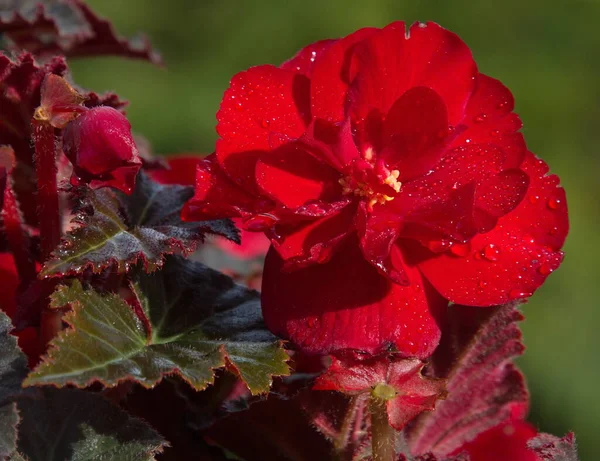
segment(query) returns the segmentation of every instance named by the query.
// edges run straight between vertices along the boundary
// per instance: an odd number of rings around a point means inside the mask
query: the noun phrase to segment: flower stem
[[[389,424],[387,413],[387,401],[372,395],[369,402],[369,408],[371,416],[372,452],[372,457],[373,461],[395,461],[395,447],[396,431]]]
[[[60,241],[61,233],[61,221],[57,181],[57,167],[56,163],[57,151],[57,145],[53,128],[47,121],[32,119],[34,144],[36,155],[37,197],[39,221],[41,254],[43,261],[47,260]],[[62,329],[62,312],[57,309],[51,309],[46,305],[42,308],[41,317],[40,337],[43,347]]]

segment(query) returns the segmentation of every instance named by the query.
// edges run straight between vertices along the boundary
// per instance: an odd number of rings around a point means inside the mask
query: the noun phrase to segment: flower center
[[[397,391],[393,387],[383,383],[378,383],[371,391],[371,396],[386,401],[394,399],[397,395]]]
[[[366,199],[368,210],[372,211],[374,205],[378,204],[382,205],[395,198],[395,193],[399,192],[402,184],[398,179],[400,174],[399,170],[390,170],[381,162],[375,161],[373,150],[370,148],[364,152],[362,159],[354,164],[350,175],[340,178],[338,181],[342,188],[343,195],[353,195]],[[388,190],[389,186],[393,191]]]

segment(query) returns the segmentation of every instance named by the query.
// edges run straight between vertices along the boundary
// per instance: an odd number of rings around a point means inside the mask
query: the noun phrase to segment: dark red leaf
[[[410,432],[410,441],[411,451],[415,454],[430,452],[438,456],[445,456],[454,452],[466,443],[473,440],[479,434],[498,425],[504,421],[514,418],[524,418],[528,405],[528,394],[522,373],[512,364],[512,359],[523,352],[522,336],[516,322],[524,319],[514,303],[495,308],[492,314],[480,326],[472,339],[462,348],[454,349],[453,356],[458,358],[448,376],[448,398],[437,405],[435,412],[424,414]],[[452,306],[449,318],[458,317],[457,323],[475,309],[462,306]],[[464,344],[465,338],[458,332],[446,331],[446,338],[451,335]],[[446,343],[441,349],[450,345]]]
[[[59,54],[73,56],[115,55],[148,60],[156,64],[163,64],[160,56],[153,50],[145,37],[136,37],[129,40],[119,37],[110,22],[99,17],[81,0],[65,0],[60,2],[52,0],[42,0],[35,2],[24,0],[9,0],[0,4],[0,33],[5,35],[9,48],[19,50],[23,49],[43,57]]]
[[[543,433],[528,442],[528,446],[542,461],[578,461],[579,459],[577,452],[577,448],[574,433],[569,433],[562,438]]]

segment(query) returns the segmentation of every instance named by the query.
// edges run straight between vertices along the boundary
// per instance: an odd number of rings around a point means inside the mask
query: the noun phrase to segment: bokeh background
[[[98,12],[111,18],[120,32],[128,34],[144,30],[164,56],[167,69],[158,69],[146,63],[109,58],[73,61],[72,68],[77,84],[93,90],[114,90],[132,103],[128,111],[134,130],[148,137],[157,153],[212,152],[215,139],[215,116],[223,92],[233,74],[253,65],[282,62],[306,44],[320,39],[343,36],[363,26],[383,26],[397,18],[408,22],[432,20],[459,34],[470,46],[481,71],[501,80],[514,92],[529,148],[547,161],[566,187],[572,227],[565,249],[565,263],[523,308],[528,319],[522,324],[528,349],[520,363],[527,375],[532,395],[531,421],[544,431],[561,434],[573,429],[578,437],[582,461],[600,460],[600,309],[599,296],[600,282],[600,156],[600,0],[505,0],[501,2],[461,0],[373,0],[358,2],[343,0],[228,0],[88,0]]]

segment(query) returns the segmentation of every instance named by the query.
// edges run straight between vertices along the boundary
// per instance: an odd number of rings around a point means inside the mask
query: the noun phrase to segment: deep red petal
[[[337,122],[345,119],[345,113],[344,109],[347,91],[350,83],[349,66],[354,45],[375,33],[379,29],[371,28],[363,28],[333,43],[325,52],[320,54],[314,64],[311,80],[311,105],[312,117]]]
[[[563,256],[560,250],[568,231],[568,222],[565,192],[559,185],[557,176],[546,176],[548,166],[529,152],[521,168],[530,176],[530,186],[526,197],[515,210],[500,218],[495,228],[488,233],[477,235],[470,243],[470,249],[462,255],[455,255],[447,252],[436,256],[430,255],[418,265],[420,270],[441,294],[451,301],[461,304],[483,306],[502,304],[512,299],[529,297],[560,264]]]
[[[292,58],[283,63],[280,67],[283,69],[292,71],[303,74],[310,77],[316,61],[320,59],[322,54],[332,45],[338,40],[326,39],[311,44],[303,48]]]
[[[355,361],[341,360],[336,357],[332,357],[332,364],[324,373],[317,378],[313,387],[314,390],[326,390],[339,391],[348,394],[369,392],[371,388],[378,384],[387,382],[387,374],[389,366],[389,360],[386,358],[376,358],[359,361]]]
[[[429,87],[439,94],[444,101],[448,111],[449,124],[456,125],[464,118],[464,111],[474,86],[474,80],[477,70],[470,51],[458,36],[433,23],[411,25],[407,39],[406,28],[404,22],[394,22],[355,47],[357,76],[350,92],[352,111],[358,119],[366,119],[369,113],[374,110],[386,114],[398,98],[411,88],[417,86]]]
[[[439,160],[443,153],[448,135],[448,121],[445,103],[436,92],[426,87],[419,86],[409,89],[393,104],[383,124],[383,149],[381,156],[386,162],[390,169],[398,169],[400,173],[399,179],[403,181],[427,173]]]
[[[466,444],[454,453],[457,454],[464,452],[468,453],[470,461],[539,461],[538,457],[534,451],[528,449],[527,442],[537,434],[536,429],[530,424],[525,421],[510,421],[489,430],[481,434],[474,440]]]
[[[460,125],[465,128],[453,143],[453,146],[461,146],[477,144],[491,144],[500,148],[505,152],[506,158],[505,168],[515,168],[519,166],[525,157],[526,147],[522,134],[518,132],[522,126],[522,122],[514,112],[514,99],[509,89],[500,82],[482,74],[478,74],[476,81],[476,87],[466,109],[466,116]]]
[[[286,270],[296,269],[312,263],[323,263],[329,259],[333,251],[354,229],[355,206],[349,205],[334,214],[290,229],[277,229],[279,236],[273,243],[274,247],[285,262]]]
[[[407,268],[407,274],[411,282],[409,286],[396,285],[381,275],[364,259],[355,239],[350,239],[336,251],[328,263],[315,265],[287,273],[283,271],[283,261],[273,248],[267,254],[263,279],[262,304],[265,321],[270,330],[281,337],[288,339],[306,353],[325,354],[349,348],[374,353],[380,352],[392,345],[407,356],[428,357],[439,343],[440,331],[434,317],[447,307],[447,303],[430,289],[415,269]]]
[[[147,173],[155,180],[163,184],[171,184],[194,185],[196,180],[196,166],[203,157],[197,156],[180,155],[166,158],[167,168],[156,169],[148,170]]]
[[[290,143],[272,151],[263,154],[256,164],[256,178],[258,187],[274,200],[289,208],[298,208],[307,202],[316,200],[333,201],[343,194],[339,183],[340,173],[325,163],[319,160],[309,153],[299,143]]]
[[[237,183],[251,193],[256,191],[254,172],[256,160],[261,153],[271,149],[271,138],[276,137],[293,140],[301,136],[305,130],[305,121],[309,115],[309,89],[308,80],[305,76],[269,65],[252,68],[233,77],[230,86],[224,95],[217,117],[217,131],[221,138],[217,141],[216,152],[218,160],[225,172]]]
[[[372,213],[367,212],[366,206],[363,201],[358,211],[357,226],[359,233],[361,249],[366,260],[372,264],[381,274],[387,276],[395,283],[404,284],[408,282],[404,269],[395,256],[396,252],[392,252],[392,248],[400,233],[403,224],[398,215],[388,212],[385,207],[376,207]]]
[[[214,242],[217,247],[226,253],[236,258],[246,260],[265,256],[270,245],[269,239],[261,232],[254,232],[243,230],[241,230],[241,243],[237,244],[228,239],[222,237],[216,236]],[[243,225],[239,219],[234,219],[234,223],[239,227]]]
[[[246,217],[255,213],[265,213],[275,205],[266,200],[249,194],[236,184],[230,180],[228,176],[223,173],[215,159],[214,154],[197,163],[196,172],[195,194],[186,204],[182,211],[182,219],[189,221],[197,221],[211,219],[219,219],[227,217]]]

